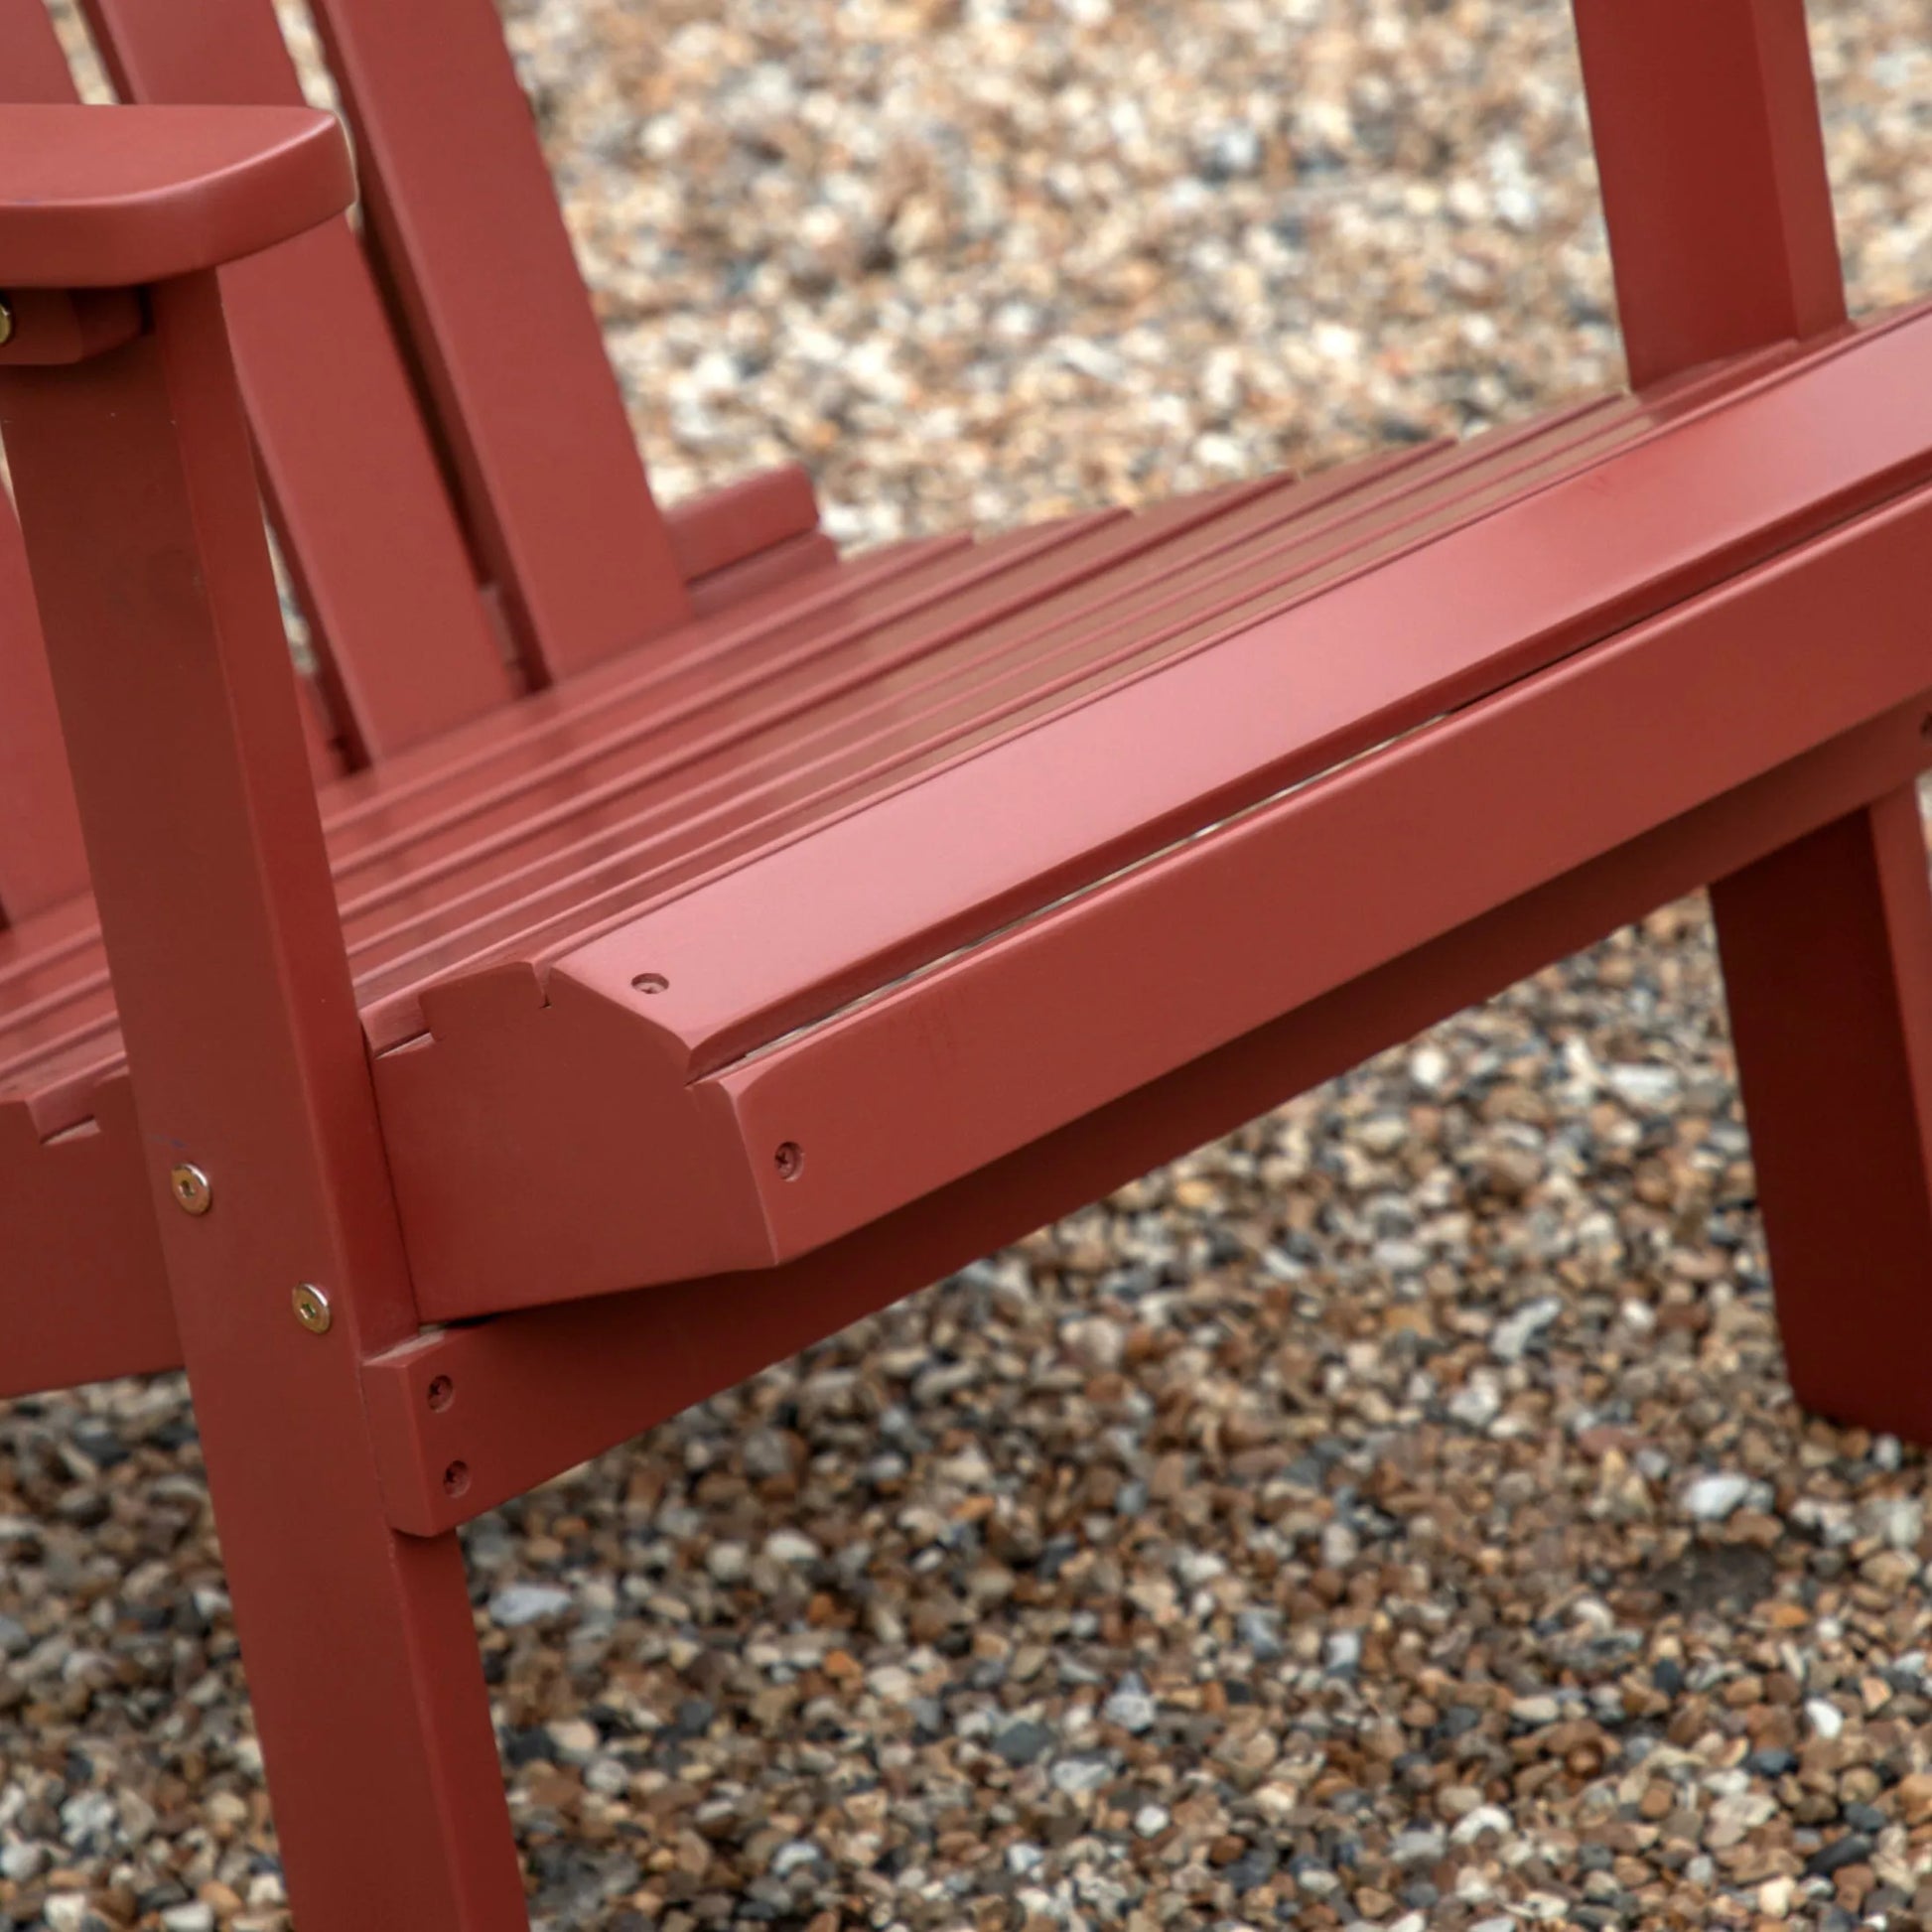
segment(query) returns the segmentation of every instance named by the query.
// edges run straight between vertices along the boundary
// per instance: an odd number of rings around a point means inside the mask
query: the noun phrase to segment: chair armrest
[[[28,104],[0,106],[0,288],[129,288],[214,268],[291,238],[339,214],[354,198],[354,183],[345,140],[334,116],[305,108],[236,106],[95,106]]]

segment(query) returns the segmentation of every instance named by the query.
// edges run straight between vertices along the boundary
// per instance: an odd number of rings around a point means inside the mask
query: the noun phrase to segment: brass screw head
[[[170,1171],[170,1186],[173,1197],[182,1210],[194,1216],[207,1215],[212,1206],[211,1182],[204,1171],[191,1164],[179,1164]]]
[[[13,309],[5,296],[0,294],[0,347],[5,346],[12,339],[15,333],[16,323]]]
[[[326,1292],[310,1284],[300,1284],[292,1291],[291,1303],[296,1318],[304,1328],[318,1335],[328,1333],[333,1323],[333,1312]]]

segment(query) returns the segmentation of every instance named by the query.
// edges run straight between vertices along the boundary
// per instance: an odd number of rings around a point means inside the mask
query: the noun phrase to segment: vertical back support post
[[[360,1401],[360,1359],[414,1331],[414,1312],[262,531],[249,442],[211,270],[152,288],[153,332],[72,368],[17,368],[0,375],[0,424],[15,479],[135,1086],[153,1192],[296,1915],[313,1932],[408,1925],[415,1932],[520,1932],[526,1923],[460,1554],[452,1536],[414,1540],[389,1528]],[[170,1175],[183,1163],[207,1175],[207,1212],[184,1211]],[[328,1299],[327,1332],[303,1325],[293,1299],[305,1283]]]
[[[1930,1442],[1932,1438],[1932,899],[1915,788],[1907,786],[1713,886],[1712,897],[1790,1379],[1805,1405],[1847,1421]],[[1631,380],[1639,387],[1719,356],[1834,331],[1847,318],[1802,0],[1575,0]],[[1829,638],[1819,638],[1819,674],[1829,676]]]
[[[1802,0],[1576,0],[1575,10],[1631,384],[1639,388],[1695,365],[1786,340],[1808,340],[1845,322],[1846,305]]]
[[[376,264],[389,280],[452,461],[475,547],[497,590],[529,674],[540,683],[573,673],[669,629],[690,617],[690,600],[666,522],[655,504],[595,315],[587,300],[529,108],[521,92],[496,8],[485,0],[318,0],[313,12],[357,142],[365,217]]]
[[[511,687],[430,441],[358,240],[345,217],[220,272],[231,345],[284,553],[313,629],[319,672],[351,763],[377,762],[509,701]],[[85,13],[117,89],[128,100],[302,105],[301,84],[268,0],[84,0]]]
[[[86,889],[86,862],[26,561],[11,504],[0,487],[0,923],[11,922]],[[15,101],[70,99],[72,81],[58,38],[44,5],[0,0],[0,93]]]

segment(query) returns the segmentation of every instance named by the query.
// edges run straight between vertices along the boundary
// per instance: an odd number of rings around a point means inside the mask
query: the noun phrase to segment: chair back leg
[[[1932,1339],[1932,897],[1915,788],[1907,784],[1714,887],[1712,897],[1789,1374],[1801,1402],[1835,1418],[1932,1443],[1932,1393],[1921,1370]],[[1577,0],[1578,23],[1632,381],[1640,386],[1719,355],[1831,332],[1846,314],[1803,0]]]
[[[1790,1379],[1801,1402],[1818,1412],[1924,1443],[1932,1438],[1932,913],[1923,831],[1913,790],[1905,786],[1713,887],[1730,1013]]]

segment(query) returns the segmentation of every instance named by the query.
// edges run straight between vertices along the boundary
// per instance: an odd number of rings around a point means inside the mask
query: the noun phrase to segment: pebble
[[[1131,1675],[1123,1680],[1103,1705],[1101,1715],[1107,1722],[1136,1734],[1152,1729],[1157,1720],[1157,1707],[1146,1686],[1138,1677]]]
[[[1750,1477],[1734,1473],[1720,1473],[1700,1476],[1688,1485],[1684,1497],[1685,1507],[1692,1516],[1701,1522],[1720,1522],[1729,1516],[1746,1498],[1752,1487]]]
[[[1032,1764],[1050,1749],[1054,1740],[1053,1732],[1043,1725],[1029,1722],[1013,1725],[998,1733],[994,1741],[994,1749],[1008,1763],[1017,1767]]]
[[[1807,1700],[1804,1706],[1804,1714],[1813,1731],[1820,1737],[1828,1741],[1836,1740],[1845,1728],[1846,1717],[1835,1704],[1822,1698]]]
[[[499,1628],[514,1629],[560,1617],[572,1607],[573,1597],[569,1589],[543,1585],[515,1584],[492,1595],[488,1605],[490,1618]]]

